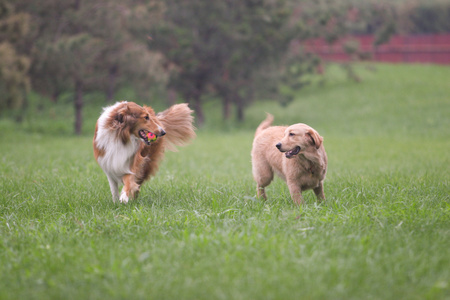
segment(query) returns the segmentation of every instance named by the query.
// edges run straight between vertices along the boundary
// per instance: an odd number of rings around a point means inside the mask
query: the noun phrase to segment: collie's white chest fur
[[[127,174],[132,174],[130,167],[134,158],[134,156],[139,146],[139,140],[132,136],[130,142],[124,145],[122,142],[110,134],[106,133],[102,138],[98,133],[97,140],[97,144],[100,149],[104,149],[105,153],[104,155],[98,157],[98,162],[101,167],[107,175],[113,177],[116,182],[120,182],[122,177]],[[106,141],[104,140],[109,140],[104,147],[102,144]]]
[[[139,148],[140,140],[132,134],[129,142],[125,144],[118,138],[113,129],[106,127],[106,121],[117,104],[105,109],[98,121],[98,128],[97,135],[95,140],[97,148],[104,151],[104,155],[98,157],[98,163],[110,179],[112,179],[117,182],[121,181],[124,175],[132,173],[130,167],[135,154]]]

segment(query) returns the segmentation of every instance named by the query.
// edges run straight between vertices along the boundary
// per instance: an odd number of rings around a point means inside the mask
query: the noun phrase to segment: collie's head
[[[165,135],[165,132],[160,122],[156,117],[155,112],[149,107],[143,106],[145,107],[140,106],[133,102],[121,102],[116,104],[110,112],[106,126],[116,131],[118,138],[121,139],[124,144],[128,143],[133,135],[137,138],[142,140],[146,145],[150,145],[150,142],[148,138],[148,133],[151,132],[158,137]]]

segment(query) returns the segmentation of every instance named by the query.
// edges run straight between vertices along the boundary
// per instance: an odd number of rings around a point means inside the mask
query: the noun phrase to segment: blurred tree
[[[393,29],[389,22],[393,19],[392,14],[386,14],[390,6],[364,3],[377,9],[373,11],[358,8],[357,1],[307,0],[298,1],[290,0],[279,1],[267,0],[238,0],[216,1],[190,0],[181,1],[167,0],[164,19],[154,30],[153,38],[149,44],[150,48],[161,51],[165,57],[167,66],[170,70],[169,89],[177,91],[188,101],[193,103],[199,124],[203,123],[202,101],[206,100],[204,96],[211,93],[222,100],[223,114],[224,119],[229,118],[232,105],[236,106],[236,119],[240,121],[244,120],[244,108],[255,98],[275,98],[283,104],[289,103],[293,98],[293,91],[309,83],[303,79],[305,75],[321,71],[320,60],[303,49],[303,40],[311,38],[324,38],[330,45],[350,33],[365,27],[369,22],[363,19],[372,12],[369,21],[382,20],[383,24],[375,26],[376,33],[380,32],[377,41],[382,42],[388,39]],[[356,61],[367,55],[359,50],[359,45],[351,41],[345,44],[345,49]],[[344,66],[350,78],[360,81],[350,64]]]
[[[222,70],[220,55],[222,55],[221,48],[224,44],[219,35],[220,24],[218,12],[224,12],[220,9],[223,4],[219,1],[190,0],[184,1],[168,0],[166,4],[164,21],[153,32],[150,42],[150,48],[161,52],[165,57],[166,61],[165,66],[170,75],[168,88],[173,90],[182,95],[186,102],[191,102],[197,115],[197,123],[202,124],[204,120],[201,98],[207,91],[207,87],[211,82],[213,76]]]
[[[187,101],[192,102],[197,115],[197,120],[200,125],[204,122],[202,107],[203,95],[212,92],[222,98],[223,103],[224,119],[229,117],[231,104],[235,104],[237,108],[236,112],[238,121],[244,119],[244,107],[253,99],[254,82],[257,72],[265,65],[280,58],[287,49],[291,38],[288,33],[286,24],[289,17],[289,12],[284,1],[256,0],[238,0],[216,1],[190,0],[182,1],[170,0],[165,2],[166,6],[164,22],[154,30],[153,39],[150,43],[150,48],[161,51],[164,55],[170,72],[169,87],[182,95]]]
[[[399,20],[397,20],[399,29],[400,32],[405,33],[422,34],[445,33],[450,32],[450,1],[446,0],[436,0],[432,1],[413,1],[409,2],[405,5],[400,6],[398,10]]]
[[[104,89],[107,97],[107,101],[112,101],[118,88],[126,84],[131,86],[138,90],[144,89],[148,91],[149,84],[164,79],[163,73],[160,67],[160,56],[151,52],[146,45],[149,32],[154,24],[161,16],[161,1],[113,0],[102,0],[85,6],[86,10],[84,15],[89,21],[85,22],[86,31],[103,41],[104,47],[96,67],[103,72],[106,70],[106,76],[102,76],[100,87]]]
[[[17,0],[16,5],[17,8],[28,12],[32,17],[32,22],[35,26],[32,27],[30,36],[27,41],[33,61],[30,72],[31,80],[33,89],[41,94],[49,96],[55,103],[63,92],[74,91],[74,81],[71,76],[74,69],[83,68],[84,61],[82,57],[77,57],[79,49],[83,43],[87,43],[88,37],[86,34],[83,39],[83,28],[76,28],[76,10],[80,9],[81,1],[73,0],[64,1],[52,0],[43,0],[38,3],[34,1],[24,0]],[[82,61],[78,62],[79,66],[75,67],[75,56]]]
[[[151,71],[157,69],[159,57],[151,53],[146,45],[147,34],[140,37],[136,36],[143,31],[148,32],[153,21],[149,22],[147,18],[157,16],[157,7],[154,1],[122,0],[100,0],[95,2],[80,0],[43,0],[38,2],[30,0],[17,0],[16,7],[31,14],[33,18],[34,27],[28,44],[34,59],[31,70],[33,88],[39,92],[49,95],[56,101],[62,91],[72,90],[74,94],[75,120],[74,128],[77,134],[81,134],[83,101],[83,94],[88,91],[103,90],[108,101],[114,99],[116,90],[125,83],[137,87],[148,87],[148,83],[153,77]]]
[[[299,37],[300,29],[289,24],[291,16],[291,8],[288,1],[228,1],[224,12],[228,28],[223,34],[227,45],[226,54],[224,58],[224,69],[221,77],[215,77],[213,84],[224,104],[224,117],[227,118],[230,104],[234,103],[236,107],[236,118],[239,122],[244,120],[244,109],[260,91],[266,93],[269,86],[264,75],[270,66],[280,66],[282,59],[287,53],[291,42],[295,37]]]
[[[58,39],[53,45],[52,50],[58,54],[58,60],[54,60],[54,63],[62,66],[57,75],[67,79],[74,92],[74,98],[75,120],[74,129],[76,134],[81,134],[82,122],[82,112],[84,104],[83,96],[86,91],[92,90],[96,90],[96,85],[103,74],[96,72],[96,63],[100,58],[104,45],[101,39],[96,38],[87,33],[81,33],[68,36],[64,36]]]
[[[200,125],[204,120],[202,104],[213,96],[221,98],[224,119],[230,118],[233,107],[236,107],[236,119],[243,120],[245,107],[255,98],[273,98],[285,104],[292,100],[297,89],[308,83],[305,75],[323,70],[319,60],[303,49],[303,40],[315,37],[325,38],[330,44],[348,34],[370,33],[377,35],[376,44],[385,42],[397,28],[397,6],[386,1],[372,0],[230,0],[216,1],[194,0],[99,0],[95,1],[79,0],[3,0],[0,4],[0,88],[4,96],[0,100],[0,106],[8,107],[22,103],[28,86],[27,72],[29,68],[33,88],[57,101],[62,92],[73,91],[76,116],[75,131],[80,132],[84,92],[103,90],[108,101],[114,99],[116,91],[127,84],[143,95],[151,84],[166,83],[172,101],[176,100],[175,91],[194,106]],[[445,30],[449,25],[447,0],[434,0],[442,6],[413,4],[402,12],[409,15],[400,26],[428,31]],[[343,46],[357,60],[363,56],[357,43],[350,41]],[[439,16],[430,28],[423,26],[430,16]],[[358,81],[357,75],[348,67],[349,75]]]
[[[343,38],[348,38],[341,43],[343,49],[347,54],[351,58],[349,62],[342,63],[342,66],[347,73],[349,78],[355,81],[360,81],[360,78],[352,66],[354,62],[365,60],[371,57],[371,53],[367,53],[361,50],[359,43],[351,39],[351,36],[355,34],[371,34],[375,35],[374,44],[375,47],[388,41],[392,35],[396,32],[395,23],[396,15],[394,5],[385,1],[373,0],[357,1],[359,0],[344,0],[340,1],[328,0],[305,0],[297,6],[299,12],[297,17],[302,23],[308,36],[312,38],[323,38],[331,48],[337,41]],[[317,60],[316,65],[322,66]]]
[[[0,100],[0,110],[7,109],[17,109],[22,107],[26,98],[26,94],[29,89],[29,82],[28,71],[30,63],[30,59],[25,55],[18,52],[18,45],[28,32],[29,24],[29,16],[24,13],[16,13],[13,6],[9,1],[2,1],[0,4],[0,91],[1,95]]]
[[[102,75],[96,68],[98,61],[103,50],[106,46],[101,39],[91,34],[88,25],[91,20],[89,15],[92,11],[91,5],[84,5],[84,1],[78,0],[61,1],[51,0],[43,0],[38,4],[33,1],[19,0],[16,4],[18,8],[25,10],[31,14],[36,25],[29,40],[33,55],[36,59],[31,71],[33,87],[41,93],[49,94],[56,101],[60,92],[67,90],[73,90],[74,94],[73,100],[75,115],[74,130],[76,134],[81,134],[83,101],[83,95],[87,90],[96,89]]]

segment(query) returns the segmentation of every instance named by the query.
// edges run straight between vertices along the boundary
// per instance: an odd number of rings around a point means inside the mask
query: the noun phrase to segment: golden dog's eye
[[[144,118],[147,120],[149,120],[149,116],[147,114]]]
[[[294,136],[295,134],[291,132],[290,131],[289,136]]]

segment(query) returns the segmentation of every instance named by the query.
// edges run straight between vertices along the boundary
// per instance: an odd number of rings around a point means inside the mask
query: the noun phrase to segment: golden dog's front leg
[[[124,185],[119,199],[121,203],[128,203],[129,200],[137,198],[140,189],[140,185],[137,184],[134,179],[134,175],[128,174],[122,177]]]
[[[292,200],[297,204],[299,205],[303,204],[302,190],[301,189],[299,185],[298,187],[298,184],[294,182],[289,182],[288,180],[287,184],[291,195]]]
[[[313,190],[317,198],[318,202],[321,202],[325,200],[325,197],[323,187],[323,182],[320,182],[318,187],[314,188]]]

